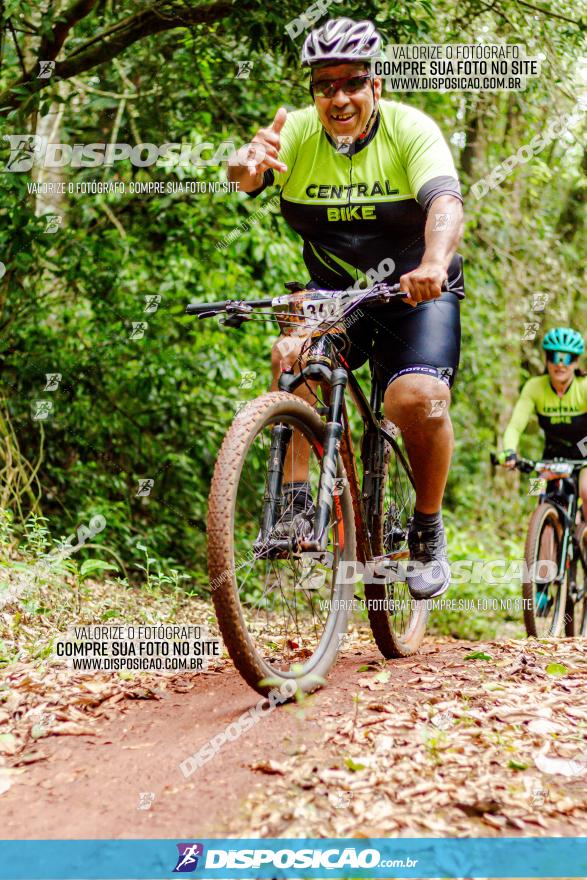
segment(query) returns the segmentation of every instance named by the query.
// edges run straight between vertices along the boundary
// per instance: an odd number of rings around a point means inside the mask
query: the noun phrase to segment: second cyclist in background
[[[546,354],[545,374],[529,379],[524,386],[503,436],[503,451],[500,455],[501,462],[507,467],[514,467],[519,440],[525,429],[531,416],[535,413],[545,436],[544,458],[580,459],[586,457],[586,467],[580,473],[579,487],[584,512],[587,508],[587,376],[578,371],[578,359],[584,351],[584,342],[580,332],[570,328],[556,328],[549,331],[544,338],[542,346]]]

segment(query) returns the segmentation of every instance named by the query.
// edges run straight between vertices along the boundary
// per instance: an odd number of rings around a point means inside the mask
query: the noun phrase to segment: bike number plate
[[[545,475],[553,474],[560,478],[567,477],[571,477],[572,473],[572,468],[565,462],[547,464],[543,462],[538,462],[536,466],[536,470],[544,480],[547,476]]]
[[[305,300],[302,305],[302,310],[307,323],[312,324],[316,324],[327,321],[336,320],[342,315],[343,308],[343,304],[340,300],[328,299]]]

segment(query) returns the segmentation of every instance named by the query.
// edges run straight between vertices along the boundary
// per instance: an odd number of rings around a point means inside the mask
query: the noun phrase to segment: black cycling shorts
[[[433,375],[442,380],[451,387],[455,379],[460,357],[460,299],[453,292],[445,292],[437,299],[423,302],[414,307],[399,300],[395,304],[372,310],[362,309],[363,315],[359,318],[352,316],[353,323],[346,331],[352,345],[343,356],[351,370],[358,368],[369,358],[373,361],[375,373],[384,390],[395,378],[408,373],[421,373]]]

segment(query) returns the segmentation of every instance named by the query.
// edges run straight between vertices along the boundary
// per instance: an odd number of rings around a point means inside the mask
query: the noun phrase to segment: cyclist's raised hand
[[[228,163],[228,178],[232,181],[238,181],[240,189],[245,192],[252,192],[263,184],[263,172],[268,169],[274,169],[279,172],[287,172],[287,166],[277,158],[281,147],[281,138],[280,134],[287,117],[287,112],[284,107],[280,107],[269,127],[259,129],[250,143],[243,146],[230,157]]]
[[[286,172],[288,167],[277,159],[281,148],[281,138],[280,134],[287,117],[287,111],[284,107],[280,107],[277,111],[273,120],[270,126],[266,128],[261,128],[252,139],[252,145],[258,144],[261,148],[254,158],[252,165],[254,166],[256,175],[270,168],[274,169],[280,172]],[[261,161],[256,161],[261,157]],[[251,172],[254,170],[250,167]]]

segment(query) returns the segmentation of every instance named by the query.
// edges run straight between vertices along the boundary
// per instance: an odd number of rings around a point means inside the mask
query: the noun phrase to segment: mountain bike
[[[583,521],[582,510],[578,517],[579,501],[578,477],[581,469],[586,466],[585,460],[563,460],[559,459],[534,461],[518,457],[514,467],[523,473],[536,473],[539,479],[547,480],[546,490],[539,494],[538,505],[531,516],[526,539],[524,576],[522,586],[524,602],[524,619],[527,635],[539,637],[559,637],[563,632],[567,636],[587,636],[587,524]],[[498,463],[496,457],[492,455],[493,465]]]
[[[252,688],[265,695],[273,685],[292,679],[300,691],[311,691],[321,685],[336,658],[347,628],[349,612],[358,606],[354,591],[363,584],[369,621],[376,643],[386,659],[415,653],[423,639],[429,612],[426,601],[411,600],[400,561],[408,558],[407,537],[415,505],[414,479],[398,429],[383,418],[383,389],[371,364],[371,386],[368,398],[343,358],[349,344],[346,330],[360,308],[378,309],[400,295],[399,285],[376,284],[363,290],[341,291],[308,290],[296,282],[287,282],[288,294],[269,299],[188,304],[185,312],[203,319],[224,314],[224,326],[237,329],[250,320],[265,320],[270,309],[283,334],[302,333],[305,339],[295,370],[281,373],[278,391],[265,393],[247,403],[237,414],[224,439],[214,468],[209,497],[208,530],[208,565],[213,602],[224,643],[238,671]],[[293,536],[282,529],[282,485],[286,457],[296,455],[297,437],[303,437],[309,448],[309,481],[313,503],[308,507],[306,527]],[[355,457],[346,397],[349,391],[363,424],[359,464]],[[304,383],[315,392],[314,406],[292,393]]]

